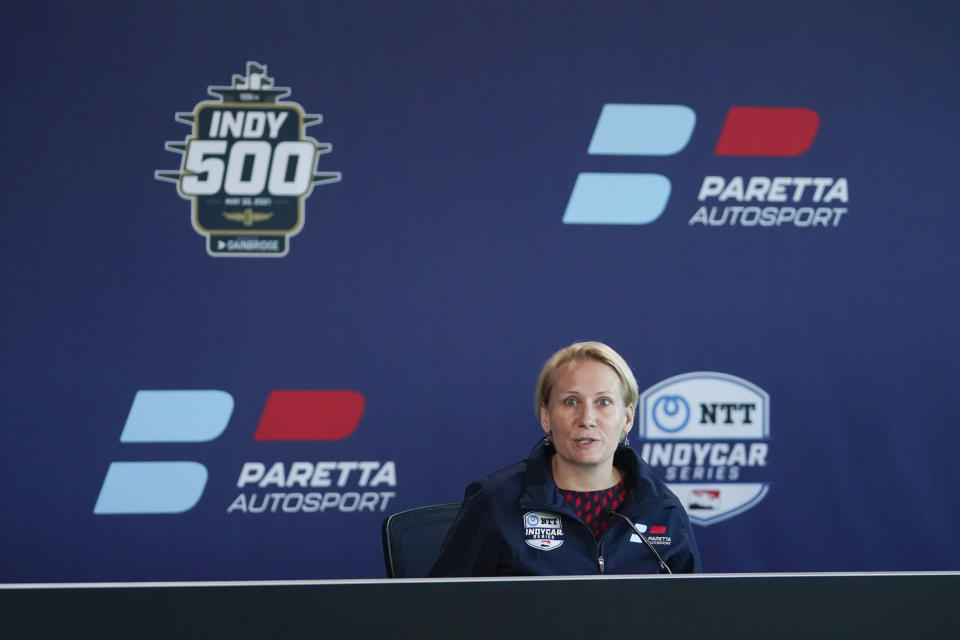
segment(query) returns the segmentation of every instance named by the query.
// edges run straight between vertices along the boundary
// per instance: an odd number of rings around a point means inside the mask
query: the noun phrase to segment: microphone
[[[608,515],[619,517],[627,522],[643,543],[656,559],[659,566],[659,572],[662,574],[672,574],[672,572],[662,559],[657,551],[631,519],[620,513],[611,509],[607,510]]]

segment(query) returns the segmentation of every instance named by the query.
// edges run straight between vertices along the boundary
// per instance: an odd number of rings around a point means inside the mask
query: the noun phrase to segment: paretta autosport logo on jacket
[[[339,512],[383,512],[396,495],[397,475],[395,461],[362,460],[304,461],[301,453],[296,461],[247,459],[240,464],[235,487],[240,490],[225,508],[228,514],[279,514]],[[131,457],[138,458],[150,450],[143,445],[170,443],[198,445],[218,439],[230,423],[235,400],[227,391],[207,389],[187,390],[141,390],[136,392],[120,437]],[[206,465],[192,460],[113,461],[108,466],[93,512],[99,515],[179,514],[193,509],[201,500],[209,478]],[[269,394],[253,438],[257,442],[309,442],[341,440],[350,436],[358,426],[366,404],[362,394],[350,390],[273,390]]]
[[[770,396],[757,385],[740,377],[721,372],[691,372],[672,377],[655,384],[642,393],[639,400],[639,435],[642,440],[641,456],[682,501],[692,522],[702,525],[709,525],[735,516],[757,505],[768,493],[771,483],[765,480],[769,460],[770,432]]]
[[[176,113],[175,120],[192,126],[192,133],[183,142],[171,141],[166,143],[167,150],[182,154],[181,167],[178,171],[155,171],[155,178],[177,183],[179,195],[192,202],[192,222],[196,231],[207,237],[207,254],[216,257],[281,257],[287,255],[290,237],[298,233],[304,225],[303,201],[311,194],[314,185],[336,182],[342,178],[340,172],[317,172],[319,155],[331,152],[332,146],[305,135],[304,129],[322,122],[321,114],[306,114],[298,103],[278,100],[292,93],[289,87],[276,87],[264,64],[247,62],[246,75],[234,75],[232,86],[209,86],[208,93],[221,99],[199,102],[190,113]]]
[[[836,228],[848,214],[849,186],[845,176],[785,175],[791,168],[784,160],[805,153],[813,143],[820,124],[819,113],[806,107],[784,107],[734,106],[729,109],[714,149],[716,157],[750,157],[771,158],[768,171],[776,171],[777,175],[708,175],[703,178],[687,226],[797,229]],[[563,224],[595,224],[643,225],[659,220],[672,196],[672,183],[668,176],[655,173],[614,172],[580,172],[577,177],[563,217]],[[697,118],[693,109],[684,105],[643,104],[604,104],[588,148],[588,155],[615,156],[668,156],[680,153],[686,148],[693,134]],[[736,171],[737,165],[725,165]]]

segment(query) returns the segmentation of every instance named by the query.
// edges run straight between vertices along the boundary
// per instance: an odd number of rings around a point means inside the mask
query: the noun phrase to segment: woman
[[[537,384],[535,407],[546,435],[525,460],[481,479],[467,488],[463,505],[445,540],[430,576],[554,575],[613,573],[656,573],[661,570],[658,554],[672,572],[700,572],[700,561],[691,526],[681,503],[627,444],[627,435],[633,424],[638,397],[637,383],[625,360],[610,347],[598,342],[581,342],[557,351],[544,365]],[[638,533],[644,534],[651,546],[647,546]]]

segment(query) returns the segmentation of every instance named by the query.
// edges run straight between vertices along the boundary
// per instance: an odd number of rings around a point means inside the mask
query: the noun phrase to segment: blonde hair
[[[604,343],[592,341],[574,343],[554,353],[543,366],[538,379],[535,395],[535,412],[539,418],[541,407],[548,403],[554,382],[556,371],[562,366],[573,361],[593,360],[604,363],[612,368],[620,380],[623,392],[625,406],[632,406],[636,408],[639,393],[636,380],[630,368],[622,357],[613,349]]]

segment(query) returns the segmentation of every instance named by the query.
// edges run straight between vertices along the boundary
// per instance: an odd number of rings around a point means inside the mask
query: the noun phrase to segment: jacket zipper
[[[597,549],[597,560],[600,574],[605,574],[605,562],[599,541],[595,542]],[[550,512],[554,512],[552,508],[542,507],[537,507],[521,504],[520,505],[521,510],[540,510]],[[581,521],[574,517],[573,519],[581,523],[582,526],[587,529],[590,536],[593,537],[592,531]]]

